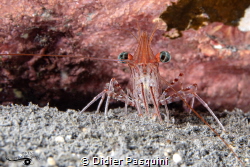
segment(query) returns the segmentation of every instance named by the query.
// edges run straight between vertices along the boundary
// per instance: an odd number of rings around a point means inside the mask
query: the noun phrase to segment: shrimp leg
[[[135,103],[129,95],[125,93],[121,87],[120,86],[118,82],[115,78],[112,78],[109,84],[108,82],[107,85],[105,89],[91,100],[81,111],[80,113],[81,113],[87,110],[89,107],[91,105],[96,101],[101,98],[101,99],[98,105],[97,110],[96,112],[98,113],[101,106],[106,96],[107,96],[105,107],[105,115],[107,116],[108,109],[110,98],[115,99],[119,101],[121,101],[125,103],[125,111],[127,111],[127,107],[128,105],[133,106],[135,106]]]
[[[164,99],[159,101],[161,104],[166,106],[166,105],[175,101],[184,100],[191,98],[191,107],[193,107],[195,97],[206,109],[207,109],[217,122],[222,129],[224,132],[225,130],[225,129],[221,122],[219,120],[215,115],[213,111],[210,108],[205,101],[204,101],[198,96],[196,92],[197,90],[197,84],[194,84],[189,86],[185,88],[181,88],[181,90],[177,91],[175,91],[173,87],[173,86],[177,81],[178,83],[178,79],[174,79],[175,82],[173,82],[169,85],[168,86],[163,92],[160,99]],[[169,90],[174,90],[174,94],[167,96],[167,92],[169,92]],[[182,74],[178,75],[180,76],[184,75]],[[191,108],[190,109],[191,111]]]

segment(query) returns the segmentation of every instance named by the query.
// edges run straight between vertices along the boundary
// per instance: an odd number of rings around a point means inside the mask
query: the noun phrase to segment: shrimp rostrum
[[[127,111],[128,105],[135,107],[137,110],[139,115],[150,114],[157,117],[161,122],[162,120],[161,113],[159,108],[161,105],[165,106],[165,109],[167,117],[167,122],[169,122],[169,115],[168,104],[176,101],[183,100],[190,110],[194,111],[193,108],[194,100],[197,99],[210,113],[215,119],[224,131],[224,127],[206,103],[196,94],[197,86],[196,84],[181,89],[177,91],[173,88],[176,84],[183,75],[182,73],[170,83],[166,82],[167,81],[161,82],[164,79],[160,76],[158,67],[160,62],[169,62],[171,58],[170,53],[166,51],[163,51],[155,55],[154,56],[153,52],[150,47],[154,32],[149,36],[146,32],[140,31],[139,30],[137,40],[138,46],[135,52],[134,56],[127,52],[123,52],[117,57],[121,62],[128,64],[131,71],[131,78],[130,80],[131,88],[125,92],[120,86],[116,79],[112,78],[110,82],[106,86],[104,90],[96,96],[83,108],[81,112],[86,111],[88,107],[96,101],[101,98],[101,99],[97,108],[97,112],[98,112],[106,96],[107,96],[105,107],[105,115],[107,115],[109,103],[111,98],[121,101],[125,103],[125,111]],[[161,83],[167,83],[167,88],[163,91]],[[187,103],[187,99],[192,102],[189,104]],[[174,93],[169,94],[170,90]],[[149,107],[153,105],[153,109]]]

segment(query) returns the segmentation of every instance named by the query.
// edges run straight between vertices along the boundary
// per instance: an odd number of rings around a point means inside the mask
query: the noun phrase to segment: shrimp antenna
[[[91,60],[99,60],[110,61],[114,61],[118,62],[121,60],[115,59],[103,58],[87,57],[83,56],[67,55],[52,55],[36,54],[12,54],[6,53],[4,54],[0,54],[0,56],[8,56],[6,55],[13,56],[36,56],[51,57],[64,57],[79,58],[83,58]]]
[[[138,37],[135,37],[137,36],[132,33],[133,32],[128,31],[137,41],[138,42],[139,42]]]
[[[126,31],[130,33],[137,41],[139,44],[139,39],[138,38],[141,34],[141,28],[140,28],[138,20],[137,19],[137,23],[136,21],[137,25],[138,33],[136,37],[132,32],[125,30]],[[151,34],[149,40],[149,44],[151,44],[151,42],[156,31],[158,26],[158,23],[157,23],[154,28],[152,33]]]
[[[138,42],[139,42],[138,37],[130,31],[128,30],[122,30],[126,32],[127,32],[133,36],[136,40]]]
[[[151,42],[156,31],[159,23],[157,23],[154,28],[152,33],[151,34],[150,38],[149,39],[149,44],[151,44]]]
[[[140,28],[138,20],[137,21],[137,25],[138,33],[138,37],[140,37],[141,33],[141,28]],[[139,40],[136,41],[139,43]]]

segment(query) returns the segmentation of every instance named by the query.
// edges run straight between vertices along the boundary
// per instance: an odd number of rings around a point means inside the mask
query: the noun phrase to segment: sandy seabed
[[[33,104],[26,106],[18,105],[0,106],[0,166],[7,167],[23,166],[24,161],[7,161],[6,157],[10,160],[27,157],[31,159],[32,166],[57,166],[61,167],[78,166],[112,166],[218,166],[240,166],[240,163],[219,138],[193,114],[171,112],[171,124],[162,123],[146,117],[138,117],[137,113],[129,108],[129,113],[125,114],[123,108],[111,109],[106,118],[103,113],[97,114],[87,112],[82,114],[77,111],[70,109],[65,112],[58,111],[58,109],[47,106],[41,108]],[[237,109],[231,112],[225,111],[221,114],[217,114],[227,131],[223,133],[211,116],[204,116],[207,121],[218,131],[223,139],[227,141],[240,158],[248,165],[250,165],[250,113],[244,113]]]

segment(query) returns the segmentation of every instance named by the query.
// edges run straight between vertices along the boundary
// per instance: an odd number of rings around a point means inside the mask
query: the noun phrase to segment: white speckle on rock
[[[169,147],[165,149],[164,154],[167,158],[172,152],[173,151],[172,148]]]
[[[47,164],[50,166],[55,166],[56,164],[56,163],[53,157],[49,157],[47,160]]]
[[[173,161],[177,164],[181,162],[182,160],[182,158],[179,153],[175,153],[173,156]]]
[[[87,132],[87,128],[82,128],[82,132]]]
[[[73,135],[67,135],[66,138],[66,140],[71,140],[72,136]]]
[[[43,151],[42,150],[38,148],[38,149],[35,150],[36,155],[37,154],[39,154]]]
[[[165,143],[159,143],[159,146],[165,146]]]
[[[223,49],[223,46],[221,45],[214,45],[212,46],[216,49]]]
[[[172,148],[167,148],[166,151],[167,153],[171,153],[173,151]]]
[[[64,138],[61,136],[57,136],[56,138],[55,136],[55,141],[58,142],[64,143],[62,142],[64,142]]]

